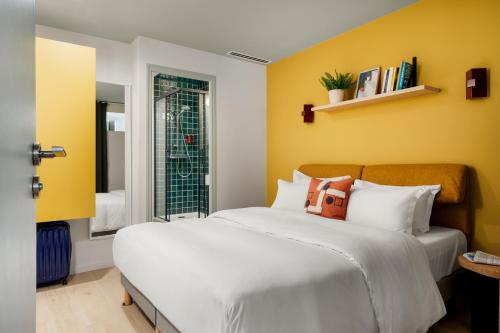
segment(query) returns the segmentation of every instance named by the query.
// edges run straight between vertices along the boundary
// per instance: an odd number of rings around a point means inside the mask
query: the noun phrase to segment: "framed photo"
[[[364,71],[359,74],[356,89],[355,98],[360,98],[372,96],[376,95],[378,90],[378,86],[380,73],[380,67],[374,67],[376,68],[369,69]]]

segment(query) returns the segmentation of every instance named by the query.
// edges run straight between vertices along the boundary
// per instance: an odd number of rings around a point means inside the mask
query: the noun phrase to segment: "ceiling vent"
[[[264,59],[256,57],[242,53],[233,51],[231,51],[227,53],[227,55],[243,60],[255,63],[262,64],[268,64],[272,62],[271,60]]]

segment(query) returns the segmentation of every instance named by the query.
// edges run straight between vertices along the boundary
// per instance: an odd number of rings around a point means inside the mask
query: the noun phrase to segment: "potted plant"
[[[325,75],[320,78],[320,83],[328,90],[329,96],[330,104],[334,104],[343,101],[345,95],[345,91],[353,87],[354,83],[354,78],[353,74],[349,73],[339,73],[335,71],[334,75],[333,75],[325,71]]]

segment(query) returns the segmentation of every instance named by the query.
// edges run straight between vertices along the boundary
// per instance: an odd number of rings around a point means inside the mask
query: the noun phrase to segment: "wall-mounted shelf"
[[[413,87],[404,89],[376,95],[368,97],[354,99],[341,102],[336,104],[332,104],[324,105],[312,108],[312,111],[319,112],[325,112],[346,109],[354,108],[366,105],[381,103],[392,100],[407,98],[411,97],[431,94],[440,92],[442,90],[431,86],[423,85]]]

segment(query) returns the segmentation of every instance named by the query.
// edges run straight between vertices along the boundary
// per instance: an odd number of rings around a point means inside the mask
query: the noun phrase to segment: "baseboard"
[[[99,261],[101,262],[96,262],[79,265],[75,266],[74,272],[71,272],[71,274],[76,274],[91,271],[96,270],[113,267],[114,265],[113,261]]]

